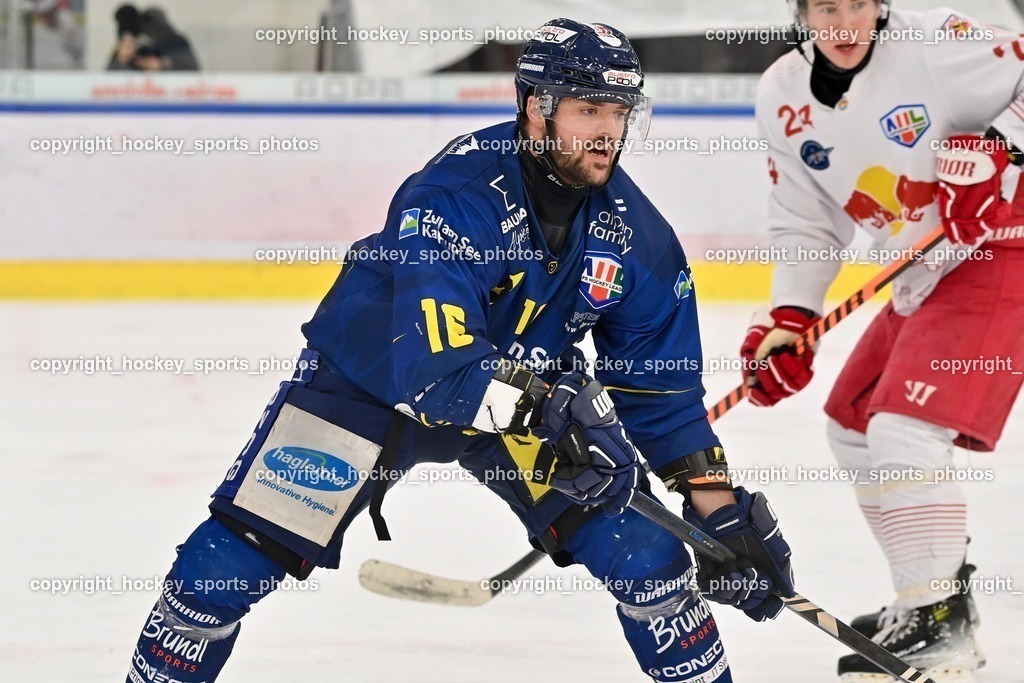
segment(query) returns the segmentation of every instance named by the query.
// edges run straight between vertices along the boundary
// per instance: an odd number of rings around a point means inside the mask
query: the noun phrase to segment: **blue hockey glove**
[[[641,470],[636,451],[617,417],[610,398],[598,382],[581,373],[570,373],[562,376],[551,388],[541,410],[541,424],[532,430],[534,434],[552,446],[558,459],[549,485],[581,504],[600,504],[608,516],[618,515],[629,505],[641,481]]]
[[[791,549],[779,530],[778,520],[763,493],[757,492],[752,494],[740,486],[734,490],[737,504],[722,506],[705,519],[687,504],[683,511],[684,518],[727,546],[737,555],[737,559],[727,563],[718,563],[697,553],[697,581],[701,590],[709,599],[740,608],[755,622],[774,618],[785,608],[780,596],[789,597],[796,595],[790,558]]]
[[[588,376],[584,374],[587,368],[587,360],[585,354],[577,346],[569,346],[565,351],[548,366],[551,370],[542,378],[550,385],[554,385],[565,375],[576,374],[588,379]]]

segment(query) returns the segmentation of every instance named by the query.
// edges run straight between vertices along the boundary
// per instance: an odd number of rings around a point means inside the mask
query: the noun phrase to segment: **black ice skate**
[[[878,630],[871,639],[939,683],[974,683],[973,671],[979,667],[980,657],[975,642],[967,595],[958,594],[934,604],[914,609],[898,611],[891,609],[883,610]],[[838,672],[843,683],[889,683],[895,679],[858,655],[849,655],[839,659]]]
[[[960,594],[965,597],[973,633],[980,627],[980,619],[975,602],[971,593],[969,581],[971,576],[976,570],[976,566],[965,562],[957,572],[957,578],[963,588]],[[873,638],[882,628],[887,609],[883,608],[875,612],[856,617],[849,623],[852,628],[869,638]],[[974,647],[979,660],[978,668],[985,666],[986,658],[982,649],[975,635]]]

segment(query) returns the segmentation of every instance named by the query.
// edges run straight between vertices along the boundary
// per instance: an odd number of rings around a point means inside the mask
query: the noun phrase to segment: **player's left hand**
[[[812,312],[798,307],[783,306],[774,309],[766,316],[758,314],[748,330],[740,351],[744,363],[743,376],[749,390],[749,401],[755,406],[771,406],[805,388],[813,377],[814,350],[808,347],[801,356],[796,354],[794,343],[801,334],[815,324],[819,318]]]
[[[709,599],[741,609],[752,619],[759,622],[776,617],[784,607],[781,597],[795,596],[793,573],[790,560],[791,550],[780,531],[777,518],[763,493],[757,492],[752,494],[740,486],[733,490],[737,503],[722,506],[705,518],[689,505],[684,507],[683,514],[685,519],[728,547],[738,556],[735,560],[727,563],[718,563],[697,553],[697,581],[702,591]]]
[[[609,516],[617,516],[629,505],[639,487],[641,467],[636,452],[616,414],[610,398],[600,383],[581,373],[566,374],[553,385],[542,407],[542,423],[531,431],[555,449],[557,462],[549,484],[580,504],[600,504]]]
[[[1007,218],[1011,207],[1001,196],[1002,174],[1009,163],[1009,156],[1004,141],[973,135],[954,135],[949,137],[937,155],[936,168],[939,184],[937,199],[943,230],[951,243],[973,245],[980,238],[997,227],[999,222]]]

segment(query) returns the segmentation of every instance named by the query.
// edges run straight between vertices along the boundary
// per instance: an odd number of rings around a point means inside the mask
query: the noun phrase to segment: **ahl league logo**
[[[580,291],[592,308],[599,309],[609,306],[620,299],[623,291],[623,270],[621,261],[617,255],[606,252],[586,252],[584,259],[584,269],[581,276]]]
[[[879,122],[886,137],[900,145],[911,149],[929,128],[931,121],[924,104],[898,106],[883,116]]]

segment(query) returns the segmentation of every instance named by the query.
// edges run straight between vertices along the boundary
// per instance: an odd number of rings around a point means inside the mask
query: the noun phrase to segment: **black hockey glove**
[[[793,575],[790,559],[791,549],[779,530],[778,520],[763,493],[757,492],[752,494],[740,486],[734,490],[737,503],[716,509],[706,520],[689,505],[683,509],[684,518],[731,549],[738,556],[733,562],[719,563],[697,553],[697,580],[701,590],[711,600],[740,608],[755,622],[775,618],[785,606],[780,597],[791,597],[795,595]]]
[[[552,446],[558,460],[549,484],[580,504],[600,504],[609,516],[618,515],[629,505],[641,481],[641,468],[636,452],[616,414],[610,398],[598,381],[578,372],[563,375],[551,388],[541,408],[541,424],[532,429],[535,435]]]

